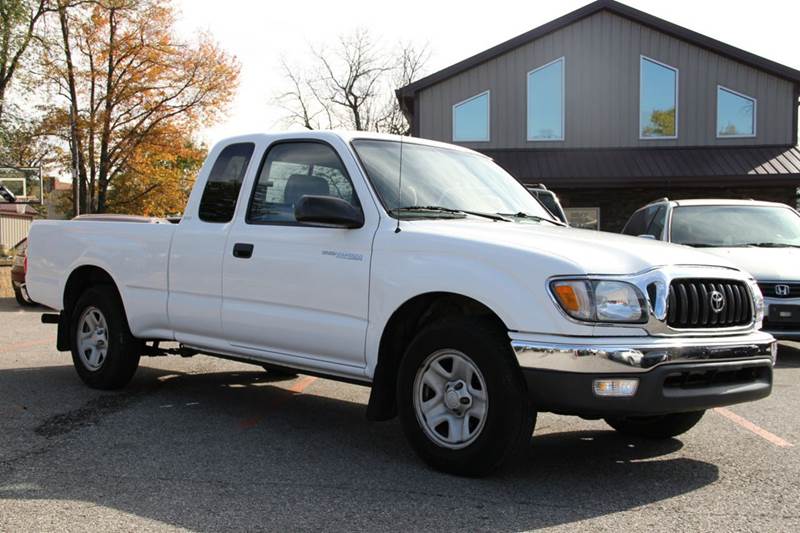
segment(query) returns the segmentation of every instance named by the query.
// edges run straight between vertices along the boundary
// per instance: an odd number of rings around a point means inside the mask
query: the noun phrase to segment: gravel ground
[[[554,530],[743,531],[800,531],[800,428],[796,409],[800,401],[800,345],[781,347],[773,396],[755,403],[731,407],[729,411],[792,445],[782,447],[716,411],[709,412],[695,429],[678,439],[655,443],[618,436],[601,422],[542,414],[525,458],[494,477],[477,480],[455,478],[429,470],[409,450],[397,421],[373,424],[364,419],[367,388],[307,377],[276,381],[258,367],[200,356],[189,359],[173,357],[144,359],[133,383],[121,393],[97,392],[84,387],[75,375],[68,354],[55,352],[55,327],[39,324],[39,309],[21,311],[11,299],[0,299],[0,531],[327,530],[412,531],[519,530],[550,528]]]

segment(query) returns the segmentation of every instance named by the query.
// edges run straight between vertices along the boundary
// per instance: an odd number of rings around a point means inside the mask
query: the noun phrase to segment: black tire
[[[269,364],[261,364],[262,368],[266,371],[272,376],[277,378],[286,379],[298,377],[298,373],[293,370],[286,368]]]
[[[32,301],[26,299],[23,295],[21,291],[18,287],[14,287],[14,293],[17,303],[21,306],[25,307],[29,307],[35,305]]]
[[[460,317],[439,322],[422,330],[411,342],[401,362],[397,384],[398,413],[407,439],[420,457],[435,469],[452,474],[466,476],[481,476],[492,472],[508,461],[529,444],[535,422],[535,413],[531,406],[524,381],[511,349],[507,334],[486,320]],[[427,432],[417,415],[414,402],[416,373],[425,371],[426,360],[444,350],[455,350],[467,356],[482,375],[486,385],[487,409],[483,424],[472,437],[463,443],[464,447],[455,450],[438,443]]]
[[[133,337],[130,331],[119,296],[112,286],[101,285],[87,289],[78,299],[72,311],[70,330],[70,341],[73,363],[79,376],[89,387],[104,390],[119,389],[128,384],[137,370],[142,349],[142,343]],[[79,332],[84,314],[92,307],[101,313],[107,326],[107,348],[97,368],[91,368],[81,355],[79,349]]]
[[[607,418],[606,422],[617,431],[623,434],[651,439],[668,439],[683,434],[695,426],[701,419],[706,411],[698,411],[682,413],[675,413],[663,415],[644,417]]]

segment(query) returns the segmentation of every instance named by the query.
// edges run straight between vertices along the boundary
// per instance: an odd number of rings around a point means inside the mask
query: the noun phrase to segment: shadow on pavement
[[[792,344],[780,343],[779,346],[778,356],[776,368],[800,368],[800,345],[796,344]]]
[[[14,297],[0,297],[0,312],[22,312],[39,313],[46,312],[49,308],[40,305],[20,306]]]
[[[518,530],[565,524],[659,502],[697,490],[718,480],[717,466],[693,459],[669,456],[683,445],[678,439],[658,443],[627,439],[609,430],[550,433],[533,438],[525,457],[501,474],[487,479],[460,479],[427,469],[411,452],[396,421],[378,424],[366,422],[362,403],[321,395],[327,382],[317,381],[304,394],[296,394],[271,382],[263,371],[187,375],[143,367],[128,390],[117,393],[82,391],[83,403],[12,430],[20,434],[0,436],[2,440],[36,438],[42,450],[0,464],[0,499],[68,500],[88,502],[173,526],[202,530],[259,529],[438,530]],[[62,366],[0,372],[0,385],[12,380],[19,385],[10,394],[25,395],[45,382],[74,380],[71,367]],[[9,389],[0,389],[2,402],[26,403],[26,398],[9,398]]]

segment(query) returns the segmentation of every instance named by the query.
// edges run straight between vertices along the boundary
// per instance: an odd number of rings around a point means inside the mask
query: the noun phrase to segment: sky
[[[392,2],[373,0],[288,0],[175,0],[179,11],[178,31],[187,36],[203,31],[210,33],[224,49],[238,58],[242,66],[239,90],[226,119],[200,132],[200,138],[210,145],[228,136],[254,132],[285,129],[282,119],[286,113],[271,102],[285,85],[280,66],[281,56],[301,63],[307,57],[309,45],[322,46],[334,42],[338,36],[358,28],[367,28],[389,46],[401,41],[427,45],[431,54],[425,73],[432,73],[585,5],[589,0],[527,1],[494,0],[490,2],[415,0]],[[626,0],[628,5],[745,50],[800,70],[800,39],[798,35],[800,16],[800,1],[771,0]]]

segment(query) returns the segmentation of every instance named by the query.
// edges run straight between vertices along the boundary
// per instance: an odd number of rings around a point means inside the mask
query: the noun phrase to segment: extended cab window
[[[254,149],[254,143],[238,143],[230,145],[223,149],[213,166],[204,189],[199,209],[199,218],[205,222],[222,223],[228,222],[232,219],[241,185]]]
[[[303,195],[339,197],[356,207],[360,206],[347,172],[341,160],[333,148],[326,144],[318,142],[282,142],[270,148],[260,171],[246,219],[248,223],[295,223],[294,206]]]

